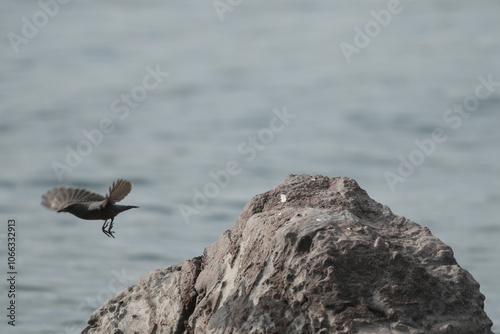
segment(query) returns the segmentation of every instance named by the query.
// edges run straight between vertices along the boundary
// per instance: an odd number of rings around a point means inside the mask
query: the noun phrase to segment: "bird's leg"
[[[107,218],[104,222],[103,226],[102,227],[103,234],[104,232],[106,235],[106,230],[105,230],[107,226]]]
[[[110,227],[107,231],[106,228],[108,225],[107,221],[109,221],[106,219],[102,227],[102,229],[103,233],[109,237],[113,237],[113,238],[115,237],[111,234],[114,233],[110,231],[112,226],[113,218],[110,223]]]
[[[111,220],[109,224],[109,227],[107,231],[110,236],[114,238],[113,234],[114,232],[113,230],[112,232],[114,218],[115,217],[111,218]]]

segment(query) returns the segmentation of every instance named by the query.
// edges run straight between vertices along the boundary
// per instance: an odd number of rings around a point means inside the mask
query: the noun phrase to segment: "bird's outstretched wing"
[[[106,197],[107,202],[113,204],[118,202],[125,198],[131,190],[132,188],[132,184],[129,180],[119,179],[113,183],[109,189],[109,193]]]
[[[54,187],[48,191],[42,196],[42,200],[41,204],[52,210],[58,211],[72,204],[80,203],[97,202],[98,207],[106,198],[102,196],[83,189],[72,188],[58,187]]]

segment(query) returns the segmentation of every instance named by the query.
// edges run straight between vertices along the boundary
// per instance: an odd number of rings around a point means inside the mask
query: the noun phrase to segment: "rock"
[[[252,334],[289,333],[417,333],[490,334],[492,323],[483,309],[484,296],[479,292],[479,285],[469,273],[458,265],[451,249],[423,227],[405,218],[393,214],[388,207],[373,201],[353,179],[302,175],[290,175],[283,183],[265,193],[256,196],[245,207],[235,226],[223,234],[218,241],[206,248],[203,256],[143,276],[138,284],[118,293],[92,314],[84,333],[248,333]]]

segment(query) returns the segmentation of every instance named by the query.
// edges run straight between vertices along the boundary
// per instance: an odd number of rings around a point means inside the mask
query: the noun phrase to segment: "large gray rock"
[[[283,183],[263,194],[257,195],[245,207],[236,225],[222,235],[219,240],[207,248],[202,256],[168,268],[154,271],[142,277],[139,283],[119,293],[94,312],[83,333],[247,333],[255,334],[288,333],[417,333],[490,334],[492,323],[483,310],[484,297],[479,290],[479,285],[469,273],[458,265],[450,248],[431,234],[429,230],[403,217],[394,215],[389,208],[373,201],[353,179],[302,175],[290,175]]]

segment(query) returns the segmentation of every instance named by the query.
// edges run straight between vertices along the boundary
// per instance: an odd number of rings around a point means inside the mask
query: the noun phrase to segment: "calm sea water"
[[[184,2],[82,1],[5,1],[0,4],[1,59],[0,63],[1,243],[1,276],[7,278],[6,232],[8,219],[16,219],[16,303],[16,327],[8,326],[5,315],[8,301],[6,278],[1,289],[1,333],[80,333],[93,310],[118,291],[136,282],[142,274],[197,256],[235,222],[246,201],[278,184],[290,173],[353,177],[373,198],[400,214],[430,228],[435,235],[451,246],[460,265],[471,272],[481,286],[487,314],[495,323],[494,332],[500,330],[500,242],[499,120],[500,96],[498,1],[440,1],[401,1],[400,6],[388,8],[388,1],[349,3],[284,1],[273,3],[258,1],[188,3]],[[108,239],[100,230],[101,222],[79,220],[68,214],[56,214],[40,206],[40,196],[52,186],[79,186],[104,194],[112,181],[120,177],[131,179],[135,188],[122,203],[142,206],[116,218],[116,239]]]

